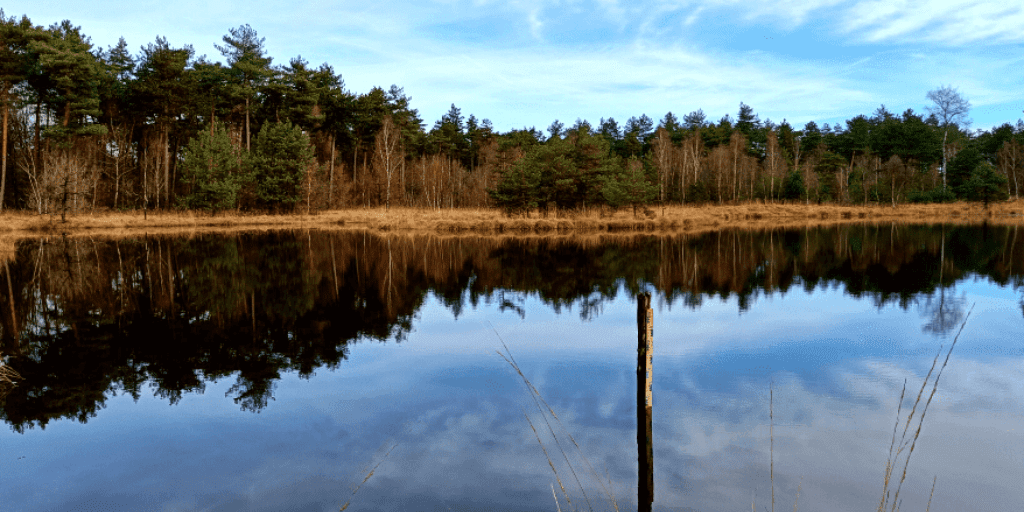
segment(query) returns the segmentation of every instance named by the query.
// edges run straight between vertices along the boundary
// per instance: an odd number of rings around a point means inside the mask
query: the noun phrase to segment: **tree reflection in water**
[[[623,287],[633,296],[653,286],[663,304],[698,308],[707,298],[736,296],[742,312],[763,295],[840,285],[853,297],[871,297],[877,306],[923,304],[926,331],[943,336],[963,317],[963,299],[948,289],[969,275],[984,276],[1001,285],[1024,288],[1024,242],[1017,242],[1017,227],[961,226],[849,225],[836,228],[758,231],[730,231],[663,237],[645,235],[523,238],[461,237],[306,231],[185,238],[156,237],[137,239],[52,238],[19,242],[15,261],[5,263],[6,291],[0,297],[0,348],[24,378],[0,406],[0,416],[18,432],[65,417],[87,422],[116,392],[140,397],[144,386],[173,404],[189,393],[203,392],[207,382],[229,377],[236,379],[227,394],[245,411],[265,409],[283,372],[311,378],[318,369],[338,369],[353,343],[404,339],[429,293],[456,315],[484,300],[524,316],[523,300],[534,296],[558,312],[574,308],[583,319],[595,318]]]

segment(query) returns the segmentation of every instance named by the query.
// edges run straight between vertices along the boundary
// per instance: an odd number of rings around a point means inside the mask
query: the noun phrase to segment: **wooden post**
[[[653,311],[650,304],[651,298],[650,293],[640,293],[637,298],[638,351],[637,366],[637,434],[638,456],[638,511],[645,512],[651,511],[654,494],[653,470],[652,417],[652,364],[653,342]]]

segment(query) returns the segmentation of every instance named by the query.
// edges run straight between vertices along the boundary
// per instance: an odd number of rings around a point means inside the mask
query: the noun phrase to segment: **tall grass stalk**
[[[933,485],[929,496],[929,500],[926,508],[926,512],[930,512],[930,506],[934,492],[935,484],[937,479],[937,475],[933,475]]]
[[[571,500],[559,476],[556,468],[540,438],[538,433],[528,415],[524,411],[524,415],[531,429],[535,435],[540,446],[559,485],[562,492],[565,497],[568,506],[571,507]],[[557,496],[556,498],[556,506],[557,504]]]
[[[578,455],[584,464],[586,472],[599,486],[610,506],[617,512],[619,509],[613,493],[600,477],[589,461],[579,444],[565,426],[552,408],[522,371],[505,342],[491,326],[506,352],[496,351],[498,355],[508,363],[521,379],[537,409],[543,419],[557,447],[574,478],[575,482],[586,502],[588,510],[593,510],[593,506],[586,491],[555,430],[548,419],[548,414],[554,419],[559,428],[575,447]],[[524,412],[528,422],[544,452],[560,486],[562,485],[554,466],[532,422]]]
[[[551,484],[551,488],[554,500],[555,500],[557,512],[561,512],[560,506],[558,501],[557,496],[554,490],[553,484]]]
[[[359,490],[374,474],[376,470],[388,457],[393,449],[399,445],[396,443],[390,447],[382,458],[373,467],[366,475],[360,483],[354,488],[348,502],[340,507],[339,512],[343,512],[350,506],[352,497],[354,497]]]
[[[900,456],[909,448],[903,460],[903,468],[892,501],[890,512],[895,512],[901,506],[900,494],[902,486],[905,480],[910,460],[921,432],[926,413],[937,390],[938,383],[947,365],[953,350],[975,306],[972,305],[960,327],[933,382],[933,387],[922,409],[916,428],[908,439],[907,435],[910,430],[910,426],[929,380],[936,369],[938,359],[943,349],[941,345],[926,376],[904,425],[899,444],[895,443],[896,431],[898,426],[902,403],[906,386],[905,382],[898,409],[897,419],[890,448],[890,455],[887,459],[881,501],[878,507],[878,512],[884,512],[889,504],[890,488],[892,481],[892,471],[898,465]]]

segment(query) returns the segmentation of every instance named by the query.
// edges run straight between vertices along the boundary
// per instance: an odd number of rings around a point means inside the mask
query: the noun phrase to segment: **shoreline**
[[[93,235],[123,237],[142,235],[284,230],[297,229],[362,230],[411,233],[496,235],[636,233],[673,234],[733,228],[754,229],[821,226],[841,224],[891,222],[923,224],[961,224],[986,222],[1001,225],[1024,225],[1024,199],[992,204],[986,210],[980,203],[916,204],[885,206],[778,204],[747,203],[715,205],[651,207],[634,218],[631,207],[614,212],[595,210],[585,213],[543,215],[535,211],[529,216],[506,217],[499,209],[466,208],[441,210],[401,207],[386,211],[382,208],[358,208],[325,211],[312,214],[258,214],[182,212],[169,211],[147,212],[145,218],[141,210],[125,212],[100,211],[69,216],[66,223],[59,218],[22,211],[8,211],[0,214],[0,238],[12,239],[35,238],[57,235],[72,236]]]

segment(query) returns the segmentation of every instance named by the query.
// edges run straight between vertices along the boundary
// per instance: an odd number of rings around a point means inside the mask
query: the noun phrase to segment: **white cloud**
[[[979,0],[972,2],[959,2],[947,0],[924,0],[920,1],[898,0],[870,0],[860,2],[845,11],[841,29],[848,34],[860,34],[860,38],[868,42],[897,41],[918,41],[949,45],[959,45],[977,42],[1019,42],[1024,40],[1020,27],[1024,24],[1024,5],[998,0]]]
[[[701,107],[712,119],[735,112],[740,100],[754,107],[762,119],[829,122],[872,111],[882,102],[897,112],[910,107],[923,112],[925,92],[943,82],[959,86],[977,107],[990,106],[1000,122],[1018,117],[1021,103],[1019,49],[1003,43],[1024,41],[1024,8],[1012,2],[981,0],[975,2],[863,0],[846,5],[835,0],[776,0],[753,4],[740,0],[647,0],[634,3],[614,0],[518,0],[506,3],[490,0],[440,0],[429,2],[361,4],[357,7],[338,2],[302,3],[268,2],[254,12],[237,3],[194,2],[175,10],[137,2],[120,10],[98,6],[77,10],[44,2],[5,6],[10,14],[23,11],[42,25],[68,16],[101,46],[113,45],[122,34],[133,48],[153,40],[157,34],[168,36],[172,44],[193,44],[198,54],[220,57],[213,46],[230,27],[249,22],[267,41],[267,49],[278,64],[300,54],[313,64],[330,63],[354,92],[364,93],[373,86],[403,85],[428,126],[454,103],[465,113],[490,118],[498,130],[545,125],[557,118],[569,124],[578,117],[595,122],[601,117],[626,118],[644,113],[657,119],[669,110],[681,115]],[[757,22],[788,33],[789,40],[760,51],[744,36]],[[716,27],[734,27],[738,37],[717,41],[700,31],[713,16]],[[810,32],[826,38],[835,33],[834,41],[811,40]],[[977,119],[979,127],[997,122]],[[1006,105],[1007,115],[1000,114],[998,105]]]

